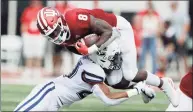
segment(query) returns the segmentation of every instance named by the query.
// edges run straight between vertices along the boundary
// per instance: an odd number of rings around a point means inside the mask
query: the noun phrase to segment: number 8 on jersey
[[[80,20],[87,21],[88,20],[88,16],[83,14],[78,14],[78,19]]]

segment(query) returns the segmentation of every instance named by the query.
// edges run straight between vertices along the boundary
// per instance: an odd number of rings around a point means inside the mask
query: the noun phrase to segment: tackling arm
[[[98,83],[100,84],[95,84],[92,89],[93,94],[100,99],[106,104],[110,106],[111,105],[116,105],[121,103],[125,101],[130,97],[136,95],[138,95],[138,93],[137,89],[132,89],[126,92],[117,92],[111,93],[108,87],[103,83]]]
[[[129,98],[135,95],[136,95],[140,94],[142,89],[144,89],[145,85],[145,82],[140,82],[135,85],[134,88],[124,92],[110,92],[110,91],[107,85],[105,85],[104,80],[106,75],[101,67],[95,64],[90,63],[93,65],[91,68],[90,64],[82,66],[86,69],[88,69],[88,71],[84,70],[82,73],[82,80],[87,83],[91,85],[92,87],[91,92],[93,92],[93,94],[104,102],[105,104],[110,105],[116,105],[121,103],[125,101]],[[97,75],[100,74],[102,75]]]

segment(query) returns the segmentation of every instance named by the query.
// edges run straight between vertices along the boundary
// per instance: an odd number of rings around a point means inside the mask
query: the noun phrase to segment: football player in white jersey
[[[87,56],[85,56],[80,59],[75,68],[69,75],[63,75],[51,81],[41,84],[37,85],[25,99],[16,107],[14,111],[57,111],[60,107],[65,106],[71,105],[71,104],[84,98],[88,95],[92,93],[97,97],[102,100],[105,104],[110,105],[116,105],[121,103],[125,101],[129,98],[135,95],[137,95],[143,92],[143,93],[147,93],[146,95],[152,97],[150,96],[155,96],[155,92],[150,88],[148,88],[145,84],[145,82],[140,82],[136,84],[133,88],[128,90],[124,92],[116,92],[112,93],[104,82],[106,77],[106,75],[103,69],[97,64]],[[107,49],[107,51],[112,51],[108,54],[104,55],[108,58],[102,60],[107,60],[110,62],[114,62],[116,58],[114,56],[118,55],[120,52],[120,50],[115,48],[111,49]],[[110,64],[109,68],[113,67],[114,69],[114,65]],[[117,64],[116,64],[115,66],[121,66]]]
[[[111,51],[106,51],[106,49],[102,50],[99,50],[98,52],[91,54],[88,56],[103,68],[105,69],[105,73],[107,74],[105,82],[108,85],[116,89],[126,89],[130,88],[133,84],[135,82],[146,81],[146,84],[153,86],[159,87],[166,95],[170,101],[173,106],[176,107],[179,103],[179,98],[175,88],[173,82],[170,78],[164,77],[166,78],[160,78],[157,76],[145,70],[139,70],[137,69],[136,52],[132,28],[127,26],[131,26],[130,25],[126,25],[125,27],[129,30],[119,30],[130,35],[126,38],[122,36],[121,37],[116,39],[113,42],[117,43],[118,49],[119,47],[121,51],[121,55],[117,55],[113,58],[121,58],[118,60],[122,60],[122,66],[109,66],[114,64],[111,63],[113,62],[105,61],[106,57],[103,52],[107,53],[111,53]],[[112,47],[112,49],[115,45],[116,44],[112,44],[108,45],[108,48]],[[144,102],[150,102],[148,101],[152,98],[148,98],[149,100]],[[125,25],[125,24],[122,24],[122,26]]]
[[[167,77],[161,78],[160,78],[156,75],[146,70],[142,70],[137,68],[137,56],[135,43],[134,38],[133,30],[129,22],[125,19],[119,16],[117,16],[117,21],[119,21],[117,24],[118,31],[121,35],[111,40],[116,42],[118,45],[121,51],[121,57],[123,61],[122,64],[121,69],[116,69],[111,72],[107,77],[107,81],[110,86],[115,86],[119,89],[125,88],[128,84],[129,81],[136,82],[143,81],[145,80],[148,85],[155,86],[161,89],[165,94],[168,98],[171,103],[174,107],[178,106],[179,102],[179,98],[176,90],[173,83],[172,79]],[[83,51],[88,49],[87,45],[83,42],[77,42],[75,45],[75,46],[77,50],[76,52],[74,50],[74,53],[78,53],[77,51]],[[91,54],[89,55],[93,55],[97,56],[96,53],[97,53],[107,46],[109,46],[109,45],[108,41],[104,43],[108,43],[108,44],[102,44],[101,47]],[[124,78],[124,82],[125,86],[124,86],[117,87],[117,84],[123,83],[122,78]],[[99,59],[99,63],[105,63],[100,61]],[[69,48],[69,50],[73,52],[73,50],[70,50]],[[99,34],[99,38],[101,38],[100,36]],[[104,65],[105,67],[105,64],[101,64]],[[121,74],[122,76],[119,75]]]

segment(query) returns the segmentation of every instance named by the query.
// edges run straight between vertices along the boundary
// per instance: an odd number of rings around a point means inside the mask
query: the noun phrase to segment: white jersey
[[[64,89],[62,93],[61,91],[59,94],[59,98],[61,99],[62,103],[66,105],[66,104],[69,105],[75,102],[84,98],[88,95],[91,94],[92,85],[91,84],[102,82],[105,80],[105,74],[102,68],[98,65],[94,63],[86,57],[82,57],[84,58],[81,58],[72,72],[67,76],[61,76],[54,80],[54,81],[56,88],[60,86]]]
[[[37,85],[25,99],[16,107],[14,111],[55,111],[59,109],[60,107],[65,106],[71,105],[71,104],[84,98],[88,95],[92,93],[92,85],[96,84],[97,83],[104,82],[106,76],[102,68],[98,65],[94,63],[89,59],[86,56],[81,58],[74,69],[68,76],[62,75],[55,79],[45,83]]]

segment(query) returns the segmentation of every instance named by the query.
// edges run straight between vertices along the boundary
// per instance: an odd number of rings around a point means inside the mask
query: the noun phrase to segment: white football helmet
[[[114,40],[113,42],[102,50],[100,50],[96,53],[94,53],[90,55],[89,54],[89,58],[97,64],[99,64],[102,68],[110,70],[113,70],[120,69],[122,64],[122,60],[121,53],[120,49],[118,45]]]

